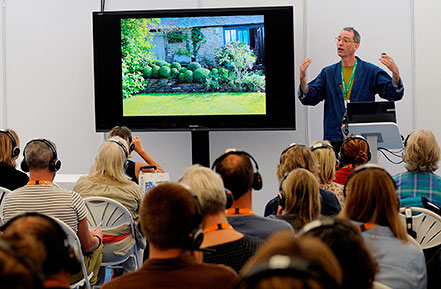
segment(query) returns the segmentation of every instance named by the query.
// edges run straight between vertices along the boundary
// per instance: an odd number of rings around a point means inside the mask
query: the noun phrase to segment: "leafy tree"
[[[123,81],[123,98],[128,98],[132,96],[145,88],[145,82],[141,72],[148,63],[152,62],[156,59],[152,52],[153,45],[152,42],[153,36],[150,30],[153,25],[160,23],[160,19],[132,18],[121,20],[121,45],[122,59]]]
[[[196,27],[191,30],[192,51],[192,61],[196,61],[197,56],[202,44],[206,43],[206,40],[204,35],[199,27]]]

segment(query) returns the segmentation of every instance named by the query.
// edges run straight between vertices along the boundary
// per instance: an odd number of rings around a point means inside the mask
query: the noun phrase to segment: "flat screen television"
[[[93,41],[96,131],[107,131],[116,125],[125,125],[137,131],[176,130],[238,130],[295,129],[294,56],[294,36],[293,7],[255,7],[251,8],[198,9],[131,11],[93,12]]]

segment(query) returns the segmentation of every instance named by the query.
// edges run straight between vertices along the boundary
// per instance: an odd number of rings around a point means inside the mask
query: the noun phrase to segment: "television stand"
[[[210,167],[210,160],[209,137],[209,130],[192,130],[191,133],[192,158],[192,164],[199,164],[206,167]]]

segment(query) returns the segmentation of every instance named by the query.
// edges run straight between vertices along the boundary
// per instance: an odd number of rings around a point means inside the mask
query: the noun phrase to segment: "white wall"
[[[0,95],[1,126],[15,128],[19,134],[22,144],[35,137],[46,137],[56,142],[63,165],[60,173],[87,173],[104,136],[94,131],[92,34],[91,14],[100,9],[100,1],[81,0],[73,1],[45,0],[5,0],[5,38],[3,42],[6,48],[6,73],[5,94]],[[306,55],[314,59],[308,76],[315,77],[321,67],[337,61],[333,37],[338,34],[342,26],[356,26],[362,35],[362,44],[358,54],[364,59],[379,64],[376,59],[381,52],[385,51],[394,57],[400,68],[406,89],[405,99],[398,103],[398,122],[404,134],[412,130],[416,119],[416,127],[427,126],[440,135],[441,131],[432,120],[432,115],[437,116],[436,83],[440,81],[439,66],[440,37],[436,27],[440,27],[436,12],[441,11],[439,2],[431,1],[397,0],[378,1],[344,0],[279,0],[269,2],[265,0],[165,0],[156,2],[137,0],[111,0],[106,2],[106,10],[120,10],[212,7],[295,5],[295,75],[298,76],[298,64]],[[275,173],[280,151],[292,142],[307,142],[322,138],[322,107],[307,109],[296,100],[297,131],[229,132],[211,132],[211,159],[216,158],[226,147],[237,147],[249,151],[258,161],[264,180],[264,190],[255,194],[254,210],[261,214],[266,201],[274,196],[278,188]],[[144,147],[171,174],[172,180],[177,180],[183,169],[191,164],[190,133],[182,132],[140,133]],[[401,171],[402,167],[388,165],[391,171]],[[412,55],[416,55],[417,66],[413,67]],[[416,43],[412,41],[414,26]],[[415,19],[412,11],[415,4]]]

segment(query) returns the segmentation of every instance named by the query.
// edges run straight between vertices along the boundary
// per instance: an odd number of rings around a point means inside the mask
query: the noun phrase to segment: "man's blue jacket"
[[[324,100],[324,139],[330,141],[342,141],[344,138],[341,129],[342,121],[345,111],[345,107],[342,89],[341,88],[341,62],[325,67],[315,79],[308,83],[308,90],[304,93],[299,89],[298,97],[302,104],[307,105],[315,105]],[[396,101],[402,99],[404,92],[404,88],[400,78],[400,83],[396,85],[389,74],[379,67],[364,61],[357,57],[358,62],[355,73],[350,96],[350,102],[374,101],[376,93],[382,98],[392,101]]]

